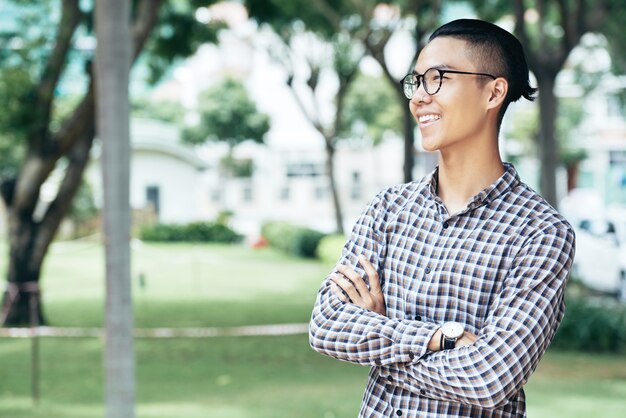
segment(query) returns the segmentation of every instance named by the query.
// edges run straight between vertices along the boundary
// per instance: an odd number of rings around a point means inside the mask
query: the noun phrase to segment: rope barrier
[[[134,338],[204,338],[227,337],[295,335],[308,333],[308,324],[301,323],[299,324],[285,324],[230,327],[208,327],[186,328],[134,328]],[[0,328],[0,337],[15,338],[30,338],[34,336],[45,337],[86,338],[103,338],[105,334],[104,328],[64,327],[53,327],[41,326],[28,328]]]

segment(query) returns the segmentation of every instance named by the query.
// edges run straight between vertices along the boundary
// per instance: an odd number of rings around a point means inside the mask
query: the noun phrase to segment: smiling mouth
[[[440,117],[442,116],[435,114],[429,114],[425,115],[419,116],[418,120],[421,126],[422,125],[429,124],[429,123],[434,122],[442,118]]]

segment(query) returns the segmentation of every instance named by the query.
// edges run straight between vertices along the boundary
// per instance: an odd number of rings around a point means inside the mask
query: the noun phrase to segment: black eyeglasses
[[[451,70],[446,70],[435,68],[430,68],[423,74],[412,73],[405,76],[401,82],[406,99],[411,99],[418,88],[422,83],[426,93],[432,96],[439,92],[441,88],[444,74],[448,73],[459,74],[483,76],[489,77],[495,80],[497,78],[490,74],[484,73],[470,72]]]

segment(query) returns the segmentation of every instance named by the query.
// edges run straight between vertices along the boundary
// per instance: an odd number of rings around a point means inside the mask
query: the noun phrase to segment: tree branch
[[[40,232],[37,236],[35,245],[36,249],[34,256],[43,258],[49,245],[52,241],[60,223],[68,212],[72,203],[76,193],[81,184],[85,168],[89,160],[89,155],[94,136],[94,131],[89,131],[84,134],[75,144],[69,153],[68,158],[69,165],[66,170],[55,199],[49,204],[40,223]]]
[[[594,32],[600,30],[607,20],[607,16],[612,12],[612,8],[610,4],[607,0],[597,0],[591,10],[581,7],[579,19],[583,21],[584,29],[583,33],[588,32]]]
[[[577,5],[575,6],[575,10],[571,15],[567,2],[564,0],[558,0],[557,2],[559,11],[561,18],[561,24],[564,31],[564,34],[562,38],[562,47],[564,51],[570,51],[576,45],[577,41],[580,37],[580,32],[584,30],[576,18],[582,8],[579,0]]]
[[[38,120],[47,121],[50,119],[51,108],[54,91],[66,62],[68,52],[71,46],[72,38],[81,18],[81,12],[78,4],[80,0],[63,0],[61,18],[52,51],[44,67],[37,89],[37,107],[40,114]],[[47,123],[42,123],[41,126],[37,126],[33,132],[29,136],[29,141],[43,141],[46,137]]]
[[[334,30],[339,31],[341,28],[341,16],[324,0],[313,0],[313,2],[318,8],[322,14],[333,28]]]
[[[532,50],[524,18],[525,10],[523,0],[515,0],[514,5],[515,22],[514,31],[523,47],[526,52],[526,56],[529,66],[532,71],[536,71],[539,66],[538,60]]]
[[[156,23],[162,6],[163,0],[141,0],[137,8],[137,16],[132,28],[133,40],[133,52],[131,66],[139,56],[144,47],[146,42]]]

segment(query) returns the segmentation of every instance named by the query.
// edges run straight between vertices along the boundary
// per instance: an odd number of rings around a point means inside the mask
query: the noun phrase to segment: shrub
[[[326,235],[320,242],[317,249],[317,257],[325,263],[330,265],[334,265],[338,261],[341,256],[343,247],[344,247],[346,240],[345,236],[340,234]]]
[[[270,222],[263,225],[261,231],[262,235],[272,247],[297,256],[309,258],[315,258],[318,245],[320,241],[326,234],[312,229],[291,224],[284,222]]]
[[[626,306],[615,303],[598,302],[598,299],[594,299],[578,297],[568,297],[565,315],[553,342],[552,347],[563,349],[602,352],[626,352]]]
[[[145,241],[162,242],[206,242],[229,243],[239,242],[242,237],[226,225],[216,222],[195,222],[188,224],[157,224],[144,226],[140,231],[139,238]]]

